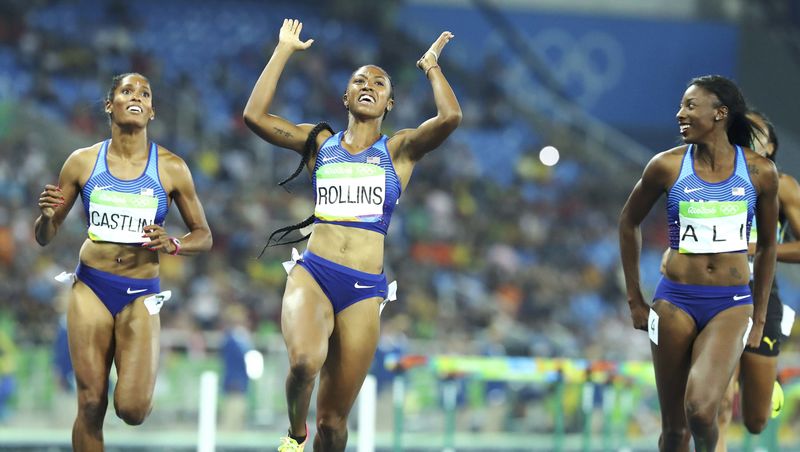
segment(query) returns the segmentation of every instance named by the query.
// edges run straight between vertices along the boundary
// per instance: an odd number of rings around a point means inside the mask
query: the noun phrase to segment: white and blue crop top
[[[746,251],[756,205],[757,194],[750,178],[743,149],[739,146],[734,147],[736,155],[733,174],[725,180],[714,183],[704,181],[695,173],[693,154],[696,146],[690,144],[683,158],[679,177],[667,194],[667,211],[670,247],[682,253],[711,253],[742,252]]]
[[[158,172],[158,145],[151,142],[147,163],[144,171],[137,179],[127,180],[118,179],[109,172],[107,161],[107,156],[110,140],[106,140],[101,146],[92,173],[80,191],[86,214],[89,238],[94,241],[121,243],[141,243],[147,240],[142,237],[144,226],[152,224],[163,225],[168,209],[168,196],[161,183]]]
[[[385,235],[389,226],[392,214],[401,194],[402,189],[400,181],[396,173],[386,145],[388,137],[383,135],[368,148],[356,154],[351,154],[341,144],[343,132],[338,132],[325,141],[318,152],[312,176],[315,196],[315,223],[326,223],[371,230]]]

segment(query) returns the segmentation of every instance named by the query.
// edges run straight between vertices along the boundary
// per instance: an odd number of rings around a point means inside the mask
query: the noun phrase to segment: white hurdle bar
[[[216,372],[212,371],[204,371],[201,375],[200,379],[198,425],[198,435],[197,452],[215,452],[217,413],[218,385],[218,376]]]

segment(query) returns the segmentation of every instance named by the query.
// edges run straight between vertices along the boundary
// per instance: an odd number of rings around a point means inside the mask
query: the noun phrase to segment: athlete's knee
[[[102,424],[108,404],[108,399],[107,395],[96,393],[95,394],[84,392],[79,395],[78,408],[78,416],[82,418],[89,424]]]
[[[326,414],[318,413],[317,424],[317,433],[326,444],[336,444],[346,440],[347,436],[347,417],[334,414]]]
[[[716,426],[717,407],[715,407],[711,404],[704,401],[698,401],[689,399],[686,403],[686,416],[691,430],[696,432],[699,431],[705,431]]]
[[[690,436],[690,432],[688,428],[682,427],[684,428],[665,428],[662,432],[659,442],[660,450],[677,450],[684,446],[689,444]]]
[[[324,361],[316,359],[304,354],[298,356],[291,360],[290,365],[290,373],[293,378],[302,381],[307,381],[314,380],[320,371]]]
[[[131,400],[117,399],[115,402],[115,407],[116,415],[128,425],[141,425],[150,413],[152,408],[152,404],[150,400]]]
[[[744,418],[744,423],[749,433],[754,434],[760,434],[766,428],[768,421],[767,414],[747,414]]]

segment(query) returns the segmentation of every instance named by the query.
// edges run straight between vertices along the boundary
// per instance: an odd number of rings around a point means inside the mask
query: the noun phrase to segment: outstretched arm
[[[396,149],[399,155],[406,156],[413,161],[419,160],[427,153],[439,146],[459,125],[462,117],[460,106],[453,91],[445,77],[438,63],[438,59],[444,47],[454,37],[452,33],[445,30],[418,61],[417,65],[424,73],[431,83],[438,115],[427,120],[415,129],[405,129],[398,132],[390,139],[390,147]]]
[[[244,121],[251,130],[269,143],[301,153],[309,132],[313,126],[309,124],[296,125],[279,116],[269,113],[269,109],[274,97],[278,81],[290,56],[297,50],[305,50],[311,46],[313,39],[309,39],[303,42],[299,38],[302,27],[302,23],[297,20],[285,19],[279,33],[279,41],[269,61],[262,72],[254,87],[243,112]]]

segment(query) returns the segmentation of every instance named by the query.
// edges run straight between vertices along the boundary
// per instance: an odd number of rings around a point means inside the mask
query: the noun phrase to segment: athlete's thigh
[[[115,335],[116,341],[115,364],[117,369],[118,379],[115,391],[115,398],[122,396],[144,397],[148,399],[152,396],[158,365],[160,344],[159,340],[160,328],[160,320],[158,315],[151,315],[142,301],[146,296],[137,299],[125,307],[116,317]]]
[[[743,353],[740,366],[740,394],[742,406],[742,412],[745,417],[749,414],[758,417],[770,412],[772,401],[771,397],[777,374],[777,356],[766,356],[747,351]]]
[[[374,357],[380,333],[379,298],[371,298],[351,305],[336,316],[334,329],[330,339],[328,356],[321,373],[317,409],[320,416],[331,415],[346,416],[356,398]]]
[[[327,354],[328,340],[334,327],[334,318],[332,304],[313,277],[301,265],[295,265],[288,277],[282,303],[281,320],[281,329],[291,360],[301,356],[305,359],[319,360],[321,366]]]
[[[77,385],[79,390],[92,390],[98,396],[106,391],[108,386],[108,377],[113,356],[114,342],[114,320],[109,311],[92,290],[79,280],[74,283],[69,295],[67,315],[68,343]]]
[[[752,305],[741,305],[724,310],[713,317],[698,335],[693,348],[691,369],[687,389],[687,397],[716,401],[720,400],[729,383],[734,370],[741,356],[744,346],[744,337],[752,311]]]
[[[659,315],[658,330],[658,346],[651,339],[651,346],[658,394],[661,407],[662,419],[663,424],[677,428],[686,425],[684,406],[684,398],[691,357],[691,351],[696,334],[696,329],[694,321],[689,314],[678,307],[664,300],[656,300],[652,309]]]

